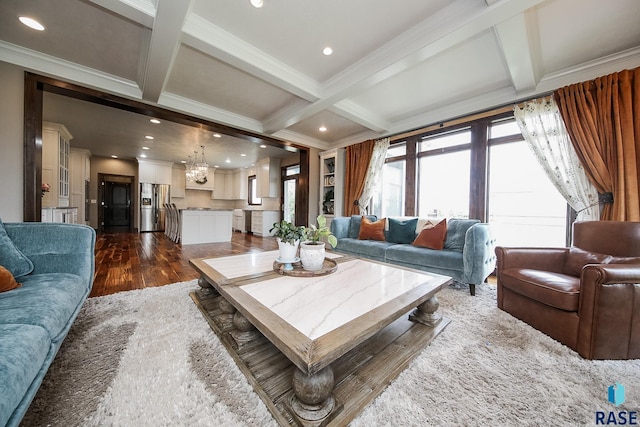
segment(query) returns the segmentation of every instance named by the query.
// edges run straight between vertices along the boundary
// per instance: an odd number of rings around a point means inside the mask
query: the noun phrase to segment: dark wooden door
[[[105,227],[131,227],[130,205],[131,203],[131,183],[124,183],[108,182],[105,182],[105,207],[104,211],[105,215]]]

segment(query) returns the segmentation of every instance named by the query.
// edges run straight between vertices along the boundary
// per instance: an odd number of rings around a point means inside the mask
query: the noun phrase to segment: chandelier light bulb
[[[188,156],[188,161],[186,165],[186,179],[190,182],[195,182],[201,184],[207,183],[207,179],[209,166],[205,159],[204,146],[205,145],[201,146],[202,150],[200,159],[198,156],[198,152],[194,150],[194,157]]]

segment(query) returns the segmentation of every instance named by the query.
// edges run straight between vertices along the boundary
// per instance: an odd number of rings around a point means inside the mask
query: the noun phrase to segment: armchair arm
[[[470,227],[465,234],[465,243],[463,249],[463,257],[464,279],[466,283],[477,285],[481,284],[492,273],[495,268],[496,263],[495,248],[495,240],[492,235],[489,224],[483,223],[477,223]]]
[[[497,258],[498,274],[505,269],[516,268],[527,268],[558,273],[562,273],[569,248],[515,248],[498,246],[495,250]]]
[[[582,269],[577,350],[583,357],[590,359],[623,359],[640,358],[640,309],[640,264],[589,264]]]

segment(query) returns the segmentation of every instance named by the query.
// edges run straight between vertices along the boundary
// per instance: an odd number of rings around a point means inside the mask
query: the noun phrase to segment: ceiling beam
[[[529,14],[524,12],[494,26],[494,32],[501,50],[511,77],[512,82],[516,92],[520,92],[532,89],[536,87],[539,81],[538,64],[540,63],[539,50],[533,47],[537,46],[535,34],[532,34],[533,29],[538,27],[531,20],[535,19],[535,14]]]
[[[158,7],[153,25],[146,64],[143,65],[142,95],[144,100],[152,102],[157,102],[165,86],[179,47],[182,29],[191,5],[191,0],[158,0]]]
[[[467,0],[457,0],[446,8],[422,23],[412,28],[332,79],[323,88],[323,97],[307,106],[288,115],[278,112],[264,122],[263,126],[266,132],[274,132],[288,127],[334,105],[338,102],[372,87],[378,83],[412,67],[482,32],[531,8],[546,0],[502,0],[488,7],[484,7],[484,2],[476,2],[476,7],[470,8]]]
[[[151,29],[156,13],[156,9],[151,0],[88,0],[93,3],[116,14],[121,16],[146,27]]]

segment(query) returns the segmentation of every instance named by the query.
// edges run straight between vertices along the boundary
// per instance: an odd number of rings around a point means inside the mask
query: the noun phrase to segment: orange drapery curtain
[[[626,70],[589,81],[564,87],[554,92],[554,96],[572,142],[589,178],[599,193],[613,193],[613,204],[605,204],[601,214],[601,220],[640,221],[640,67],[633,70]]]
[[[344,213],[345,216],[360,215],[360,207],[353,203],[360,198],[364,189],[366,175],[373,152],[375,144],[375,140],[370,140],[346,147],[345,164],[345,180]]]

